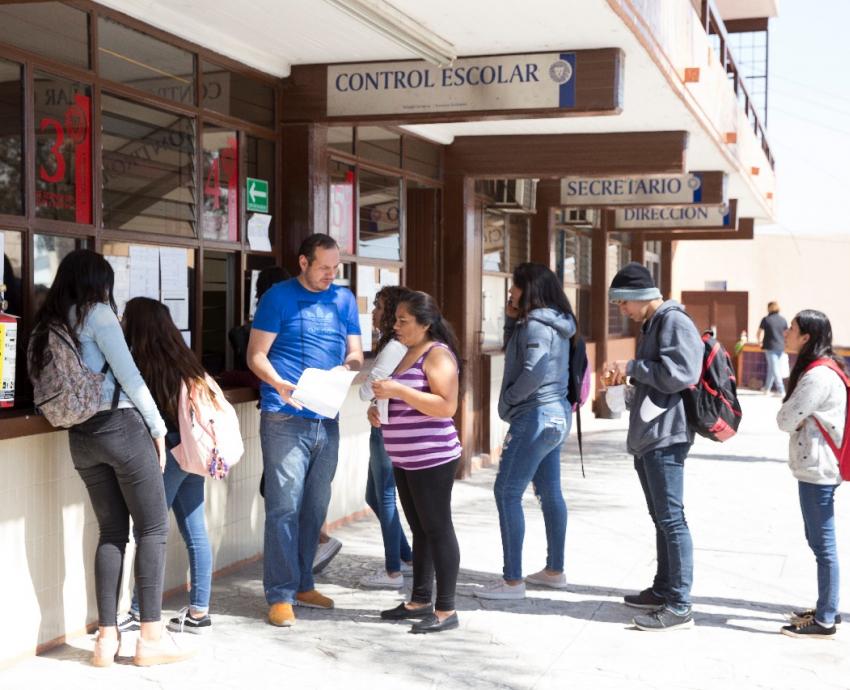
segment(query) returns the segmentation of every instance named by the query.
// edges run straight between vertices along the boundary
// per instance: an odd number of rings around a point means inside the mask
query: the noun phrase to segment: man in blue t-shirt
[[[331,369],[340,366],[359,370],[363,356],[356,299],[348,289],[333,284],[341,258],[336,241],[326,234],[315,234],[305,239],[299,250],[300,276],[270,287],[259,303],[252,326],[247,357],[249,367],[260,378],[261,414],[260,430],[265,480],[264,589],[269,608],[268,620],[272,625],[289,626],[295,623],[294,604],[318,608],[333,608],[333,601],[315,590],[312,569],[319,533],[326,516],[338,458],[339,436],[338,420],[326,418],[299,406],[290,396],[305,368]]]

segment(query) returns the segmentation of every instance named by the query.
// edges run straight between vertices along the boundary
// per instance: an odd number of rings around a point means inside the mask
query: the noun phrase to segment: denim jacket
[[[566,399],[569,376],[570,339],[576,331],[576,324],[573,318],[549,308],[533,309],[525,320],[519,321],[507,317],[504,330],[505,348],[505,368],[498,406],[499,415],[504,421],[509,421],[518,414],[547,403]]]
[[[154,438],[163,437],[166,432],[166,426],[127,346],[123,331],[116,315],[106,303],[98,303],[91,308],[82,324],[77,327],[77,335],[79,339],[82,358],[87,367],[96,372],[102,371],[105,362],[109,362],[109,368],[102,386],[101,411],[111,409],[116,378],[122,388],[118,404],[119,408],[136,408],[140,413]],[[76,321],[75,311],[71,311],[70,320],[73,325]]]

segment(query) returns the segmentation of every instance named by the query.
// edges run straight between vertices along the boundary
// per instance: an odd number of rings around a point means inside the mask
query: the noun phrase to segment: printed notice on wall
[[[158,300],[160,296],[159,271],[159,248],[133,245],[129,249],[129,298],[140,297],[147,297]]]
[[[253,213],[248,221],[248,239],[250,248],[255,251],[271,251],[271,245],[269,239],[268,231],[271,219],[271,215],[259,213]]]
[[[123,315],[126,303],[130,298],[130,259],[126,256],[105,256],[107,262],[111,265],[114,275],[114,281],[113,294],[119,316]]]
[[[161,283],[161,298],[187,298],[187,253],[185,249],[168,247],[159,247],[159,256]]]

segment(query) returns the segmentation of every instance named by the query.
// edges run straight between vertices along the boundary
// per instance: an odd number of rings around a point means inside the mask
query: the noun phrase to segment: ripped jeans
[[[522,550],[525,528],[522,500],[523,494],[532,481],[541,503],[547,539],[546,569],[563,572],[567,513],[560,480],[560,452],[571,426],[571,412],[566,400],[562,402],[549,403],[525,412],[512,419],[503,449],[494,491],[499,517],[504,559],[503,576],[505,580],[518,580],[522,578]]]

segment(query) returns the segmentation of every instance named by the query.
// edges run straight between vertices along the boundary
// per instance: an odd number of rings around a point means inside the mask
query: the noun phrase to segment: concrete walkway
[[[501,573],[501,547],[492,487],[496,471],[487,469],[456,485],[453,505],[462,554],[458,606],[462,626],[457,631],[427,636],[409,635],[408,624],[381,623],[376,612],[401,600],[397,592],[358,589],[359,577],[382,566],[380,535],[376,519],[362,520],[334,532],[344,543],[343,550],[318,581],[320,590],[337,600],[335,611],[298,610],[298,624],[290,630],[266,625],[260,562],[213,583],[213,631],[199,639],[201,653],[192,661],[169,667],[138,669],[128,663],[98,670],[87,664],[93,641],[87,636],[0,673],[1,688],[165,688],[499,688],[667,688],[850,688],[850,633],[840,632],[835,641],[796,640],[777,633],[791,607],[812,606],[816,597],[815,563],[804,539],[795,484],[785,464],[787,436],[777,431],[774,420],[778,399],[744,393],[745,419],[740,435],[724,445],[698,440],[686,465],[686,508],[695,546],[695,629],[662,634],[644,633],[630,626],[634,611],[620,604],[623,595],[649,585],[654,571],[654,535],[630,457],[624,453],[624,420],[593,420],[585,423],[586,479],[582,479],[573,437],[564,452],[563,479],[569,510],[566,592],[531,588],[525,601],[484,603],[470,596],[474,588]],[[524,565],[526,573],[538,570],[546,560],[542,516],[532,494],[525,498],[527,528]],[[850,564],[850,533],[840,518],[850,515],[850,491],[837,492],[840,555]],[[841,599],[850,603],[850,590],[844,585]],[[183,601],[167,601],[168,614]]]

